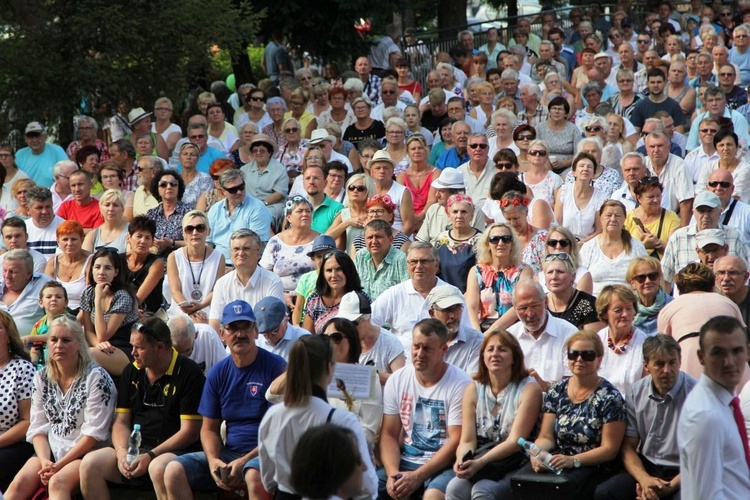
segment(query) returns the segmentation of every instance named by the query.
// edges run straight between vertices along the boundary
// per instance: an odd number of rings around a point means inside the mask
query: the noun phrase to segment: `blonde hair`
[[[54,327],[60,327],[65,328],[67,332],[77,339],[80,344],[77,353],[78,360],[76,378],[84,375],[88,366],[93,362],[83,329],[79,323],[72,317],[64,313],[53,318],[48,324],[50,333]],[[61,373],[56,361],[50,356],[47,360],[47,367],[46,376],[47,380],[53,383],[57,383],[61,378]]]
[[[371,198],[373,196],[377,193],[376,188],[372,179],[370,176],[363,173],[358,173],[353,175],[346,181],[345,188],[346,194],[343,203],[344,207],[349,207],[348,187],[356,181],[363,180],[364,184],[367,189],[366,191],[367,199]]]
[[[480,238],[477,245],[477,264],[492,264],[492,254],[489,248],[489,238],[493,229],[498,228],[503,228],[507,229],[512,237],[512,246],[511,255],[512,265],[517,265],[521,263],[521,253],[520,242],[517,236],[509,224],[496,222],[487,228]]]
[[[101,196],[99,200],[99,204],[100,208],[108,201],[117,200],[121,207],[125,208],[125,200],[122,191],[115,189],[107,189]]]
[[[182,220],[182,227],[184,231],[184,229],[190,219],[197,217],[202,219],[208,228],[210,228],[210,224],[206,213],[198,210],[192,210],[186,213]]]

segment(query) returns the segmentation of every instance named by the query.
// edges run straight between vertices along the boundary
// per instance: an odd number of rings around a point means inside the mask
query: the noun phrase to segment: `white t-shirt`
[[[204,375],[208,373],[212,366],[228,356],[223,344],[217,332],[208,324],[194,323],[197,335],[194,342],[193,349],[189,357],[203,368]]]
[[[445,444],[448,438],[447,426],[462,426],[462,402],[464,389],[471,380],[468,374],[456,367],[449,364],[441,380],[430,388],[423,387],[416,379],[414,365],[409,365],[395,372],[387,381],[384,391],[384,415],[400,415],[401,423],[405,433],[402,460],[419,465],[427,463]]]
[[[360,354],[359,361],[359,365],[365,365],[372,361],[377,371],[382,372],[392,373],[389,364],[400,355],[404,353],[404,348],[399,340],[390,332],[382,328],[377,340],[369,352]]]

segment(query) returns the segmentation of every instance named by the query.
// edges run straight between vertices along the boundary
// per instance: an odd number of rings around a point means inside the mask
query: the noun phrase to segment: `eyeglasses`
[[[345,336],[340,332],[334,332],[326,334],[333,343],[338,345],[339,344],[344,340]]]
[[[613,33],[609,35],[610,40],[611,39],[616,38],[621,38],[621,35],[618,33]]]
[[[223,188],[227,193],[231,194],[235,194],[241,191],[245,191],[246,186],[245,182],[242,182],[242,183],[236,186],[230,188],[224,187]]]
[[[535,139],[535,135],[520,134],[516,140],[522,141],[526,140],[530,141]]]
[[[435,259],[410,259],[406,261],[409,266],[415,267],[420,264],[425,266],[431,263],[435,262]]]
[[[717,276],[725,276],[736,277],[742,274],[740,271],[724,270],[714,270],[714,274]]]
[[[391,90],[391,91],[382,90],[381,93],[383,95],[391,95],[396,94],[396,91]]]
[[[640,179],[639,184],[644,185],[659,183],[659,178],[655,176],[647,176]]]
[[[710,181],[707,183],[709,187],[715,188],[719,187],[724,188],[728,188],[732,186],[732,183],[727,181]]]
[[[545,256],[544,261],[547,262],[555,260],[568,261],[570,260],[570,256],[566,253],[553,253]]]
[[[206,135],[204,134],[199,134],[201,135],[197,135],[189,136],[189,140],[191,141],[198,140],[206,138]]]
[[[495,168],[499,170],[510,170],[516,167],[515,166],[514,164],[510,162],[500,162],[495,164]]]
[[[638,39],[637,42],[639,44],[646,44],[650,43],[650,40]]]
[[[187,233],[204,233],[208,227],[204,224],[198,224],[196,225],[186,225],[184,228],[184,232]]]
[[[532,156],[546,157],[547,155],[547,151],[543,150],[530,150],[529,149],[528,154]]]
[[[478,143],[473,144],[470,144],[468,147],[472,149],[476,149],[479,148],[483,150],[488,148],[488,144],[482,143]]]
[[[263,97],[251,97],[250,100],[256,102],[264,102],[265,100],[265,98]]]
[[[635,81],[632,79],[621,79],[616,82],[622,84],[627,83],[632,83]]]
[[[383,209],[371,209],[367,211],[367,214],[373,216],[381,216],[385,214],[387,210]]]
[[[496,245],[501,241],[506,244],[511,243],[513,239],[512,235],[508,234],[509,235],[498,235],[490,236],[487,241],[491,244]]]
[[[89,126],[79,126],[78,129],[80,131],[93,130],[93,127]]]
[[[699,129],[700,132],[704,134],[714,134],[718,133],[718,129],[702,128],[704,129]]]
[[[367,187],[365,186],[363,186],[349,185],[347,188],[348,191],[352,192],[356,191],[361,193],[367,191]]]
[[[162,107],[158,107],[154,109],[156,110],[154,111],[172,111],[172,109],[170,108]]]
[[[576,361],[579,357],[583,359],[583,361],[590,362],[595,360],[597,356],[595,350],[582,350],[584,351],[576,350],[569,350],[567,354],[568,360],[572,361]]]
[[[546,245],[550,247],[557,247],[566,248],[571,245],[571,241],[567,239],[559,239],[557,240],[553,239],[549,239],[546,241]]]
[[[723,73],[719,73],[719,76],[722,77],[733,77],[735,76],[734,73],[730,72],[727,72]]]
[[[747,38],[749,36],[747,35],[734,34],[733,37],[733,39],[743,38]]]
[[[295,133],[299,131],[300,129],[296,127],[291,127],[293,128],[288,128],[284,129],[284,132],[287,133]]]
[[[585,131],[590,132],[598,132],[602,130],[602,127],[598,125],[594,126],[589,126],[585,127]]]
[[[172,187],[177,187],[179,183],[176,181],[162,181],[159,183],[159,187],[161,188],[165,188],[169,186]]]
[[[156,382],[148,387],[144,393],[142,402],[144,406],[155,408],[163,408],[165,405],[165,400],[164,391],[160,383]]]
[[[633,276],[633,280],[634,280],[641,284],[645,283],[646,279],[647,279],[653,282],[657,282],[659,278],[659,273],[657,272],[653,272],[646,274]]]

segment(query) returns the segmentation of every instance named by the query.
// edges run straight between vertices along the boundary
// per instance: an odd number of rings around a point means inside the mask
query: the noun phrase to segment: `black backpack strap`
[[[335,411],[335,408],[332,408],[329,413],[326,420],[326,423],[330,423],[332,419],[332,417]]]

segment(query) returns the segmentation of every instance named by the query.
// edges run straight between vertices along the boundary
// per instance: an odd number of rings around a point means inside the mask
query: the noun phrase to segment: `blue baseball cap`
[[[252,308],[249,303],[241,300],[236,300],[226,305],[223,310],[222,317],[222,324],[227,325],[239,321],[245,321],[256,322],[256,318]]]
[[[258,332],[262,334],[276,330],[286,316],[286,307],[285,303],[276,297],[272,296],[267,296],[256,304],[255,309],[257,312],[257,324]]]

